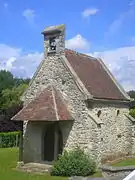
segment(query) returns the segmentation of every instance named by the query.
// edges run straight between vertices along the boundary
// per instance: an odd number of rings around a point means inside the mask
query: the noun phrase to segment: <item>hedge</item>
[[[19,143],[19,139],[20,133],[18,132],[6,132],[8,133],[3,132],[5,133],[0,133],[0,148],[16,147],[18,147]]]

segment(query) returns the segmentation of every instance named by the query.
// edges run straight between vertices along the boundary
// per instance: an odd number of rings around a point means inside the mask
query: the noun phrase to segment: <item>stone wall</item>
[[[64,54],[65,46],[65,29],[63,25],[63,31],[62,29],[61,33],[55,34],[57,46],[56,49],[56,54],[60,55]],[[44,38],[44,54],[45,56],[49,54],[46,53],[48,53],[49,47],[49,39],[51,36],[54,37],[54,34],[50,35],[50,33],[47,37],[47,34]]]
[[[99,140],[98,147],[101,157],[101,159],[108,160],[114,159],[120,156],[129,155],[127,154],[132,154],[132,147],[133,143],[132,134],[132,122],[124,115],[129,113],[128,105],[120,104],[110,104],[106,103],[104,104],[95,104],[94,103],[92,112],[93,112],[96,116],[100,110],[101,112],[101,113],[99,117],[103,123],[99,128],[98,130],[99,136]]]
[[[62,62],[64,59],[57,57],[58,56],[53,57],[49,56],[43,63],[41,68],[32,82],[26,93],[25,97],[25,101],[24,105],[26,105],[33,99],[45,88],[50,84],[60,91],[71,113],[71,114],[75,120],[72,126],[65,124],[61,125],[63,126],[63,139],[65,139],[64,143],[65,149],[71,149],[75,146],[78,145],[83,148],[89,152],[94,151],[92,152],[96,154],[95,144],[97,140],[96,141],[96,137],[98,137],[98,130],[96,130],[97,126],[94,121],[89,118],[88,115],[88,109],[84,100],[84,96],[79,89],[75,83],[71,75],[64,66]],[[24,125],[24,137],[27,129],[27,122],[25,122]],[[24,152],[27,147],[25,147]],[[29,150],[26,151],[29,152]]]
[[[63,56],[65,47],[65,30],[63,25],[63,29],[60,34],[55,34],[56,38],[57,45],[56,50],[56,54],[48,54],[49,43],[49,39],[52,35],[48,34],[44,39],[44,54],[45,58],[42,62],[34,76],[26,93],[24,96],[24,107],[39,94],[44,89],[49,85],[53,86],[60,91],[70,111],[72,116],[76,120],[72,124],[67,122],[61,123],[61,128],[63,135],[64,145],[65,149],[71,149],[75,146],[78,145],[84,149],[88,152],[101,159],[101,156],[107,155],[111,155],[117,152],[121,153],[131,153],[130,151],[132,143],[131,134],[131,122],[123,115],[128,113],[128,107],[123,105],[99,104],[94,104],[93,109],[88,109],[87,105],[84,100],[85,99],[84,95],[77,85],[73,77],[65,65]],[[33,137],[40,138],[41,133],[37,125],[38,136],[35,129],[35,131],[32,130],[33,126],[28,126],[27,120],[24,125],[24,144],[28,144],[28,136]],[[93,111],[91,112],[95,114],[101,109],[101,114],[100,118],[104,123],[101,127],[92,120],[88,114],[89,111]],[[29,155],[32,146],[37,146],[36,142],[29,138],[29,141],[34,141],[29,143],[29,145],[24,147],[24,151],[27,151]],[[120,110],[120,114],[116,116],[118,108]],[[36,144],[30,144],[34,142]]]
[[[126,154],[131,154],[132,144],[131,128],[132,124],[130,120],[123,114],[128,114],[128,106],[120,104],[94,104],[92,108],[89,110],[84,100],[84,96],[76,84],[71,74],[67,70],[63,63],[64,59],[58,56],[48,56],[46,60],[42,62],[42,65],[39,71],[29,87],[25,96],[25,101],[24,105],[26,105],[40,93],[45,88],[49,85],[53,85],[56,89],[60,91],[72,115],[75,120],[71,127],[71,124],[63,123],[61,127],[63,132],[64,145],[65,149],[71,149],[75,146],[78,145],[84,149],[91,154],[91,153],[99,159],[105,158],[109,156],[115,155]],[[99,127],[88,115],[88,111],[92,111],[96,115],[99,110],[101,110],[101,114],[100,117],[104,124]],[[27,128],[27,121],[24,125],[24,135]],[[31,152],[28,150],[28,146],[24,148],[27,152]],[[117,109],[120,112],[117,116]],[[37,143],[35,140],[33,143]]]

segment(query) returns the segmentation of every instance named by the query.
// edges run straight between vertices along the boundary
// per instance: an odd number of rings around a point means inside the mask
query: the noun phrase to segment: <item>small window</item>
[[[55,37],[51,37],[49,40],[50,51],[56,51],[56,38]]]
[[[100,109],[97,113],[98,118],[99,118],[101,114],[101,110]]]
[[[120,110],[117,110],[117,117],[120,113]]]
[[[116,136],[119,138],[121,138],[123,136],[120,134]]]
[[[67,82],[65,80],[62,80],[62,85],[63,85]]]

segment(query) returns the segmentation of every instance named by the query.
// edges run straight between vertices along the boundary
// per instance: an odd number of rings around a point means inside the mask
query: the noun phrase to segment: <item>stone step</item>
[[[35,173],[33,172],[38,173],[49,173],[51,170],[52,166],[47,164],[43,164],[33,163],[29,163],[25,164],[19,167],[17,167],[17,169],[27,172],[32,172]]]

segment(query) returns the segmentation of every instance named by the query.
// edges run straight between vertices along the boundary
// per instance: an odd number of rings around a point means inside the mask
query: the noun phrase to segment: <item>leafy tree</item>
[[[21,101],[20,102],[20,98],[24,91],[27,87],[29,85],[25,84],[21,84],[17,87],[13,87],[12,89],[6,89],[2,91],[2,96],[1,105],[1,109],[7,109],[15,105],[20,105]]]
[[[130,113],[129,114],[133,117],[135,118],[135,107],[134,109],[130,109]]]
[[[135,91],[133,90],[132,90],[128,92],[129,96],[134,99],[135,99]]]
[[[128,92],[129,96],[133,99],[134,99],[131,103],[131,107],[130,112],[129,114],[133,117],[135,118],[135,92],[134,90],[132,90]]]
[[[133,99],[134,99],[131,103],[131,109],[134,108],[135,108],[135,91],[133,90],[132,90],[128,92],[128,95]]]
[[[30,78],[25,79],[19,78],[14,78],[15,87],[16,86],[18,86],[22,84],[29,84],[30,80]]]
[[[10,108],[15,105],[19,105],[20,103],[20,97],[29,83],[30,81],[30,79],[29,78],[25,79],[14,77],[11,72],[5,70],[1,70],[0,73],[0,111],[6,109]]]
[[[0,95],[2,91],[3,90],[7,88],[12,88],[14,85],[14,81],[15,83],[13,76],[9,71],[1,70],[0,73]]]
[[[21,122],[17,122],[11,121],[11,119],[16,113],[22,109],[22,104],[20,100],[20,96],[22,95],[24,91],[27,87],[30,80],[29,78],[25,79],[14,77],[11,72],[3,70],[1,70],[0,73],[0,132],[6,132],[13,131],[17,131],[22,129],[22,124]]]

